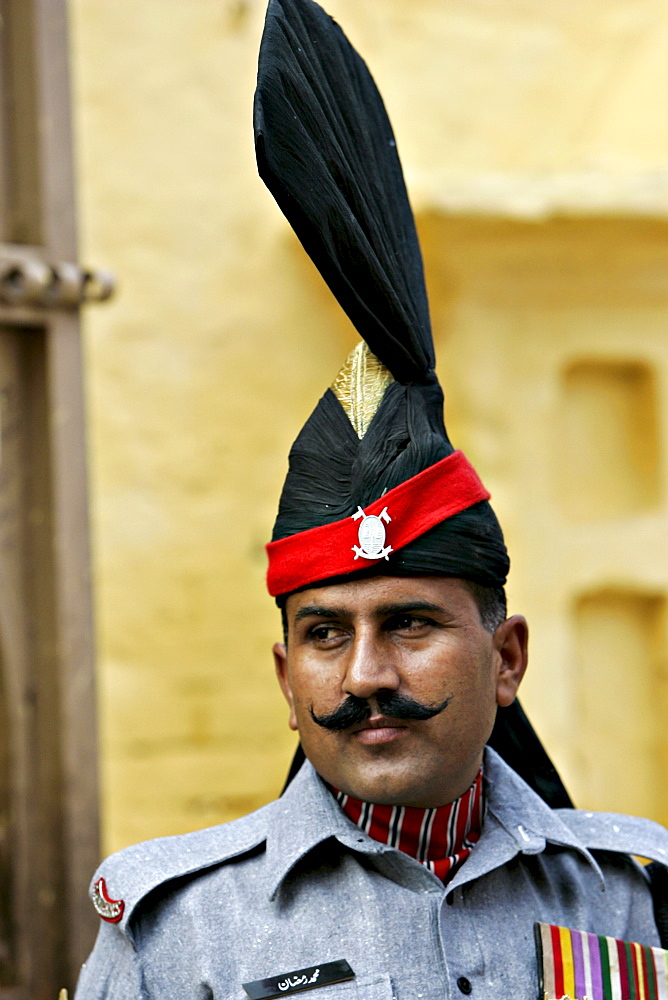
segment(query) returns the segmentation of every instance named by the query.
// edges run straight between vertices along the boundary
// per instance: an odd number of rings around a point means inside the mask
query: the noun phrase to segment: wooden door
[[[76,266],[65,0],[0,0],[0,794],[0,1000],[55,1000],[61,987],[73,989],[79,968],[93,941],[97,920],[85,893],[98,857],[96,751],[85,454],[78,305],[90,283]]]

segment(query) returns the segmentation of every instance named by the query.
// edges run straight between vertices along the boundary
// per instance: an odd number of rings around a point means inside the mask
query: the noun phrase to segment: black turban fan
[[[336,23],[312,0],[270,0],[261,44],[254,112],[255,145],[259,172],[304,247],[371,352],[392,376],[368,428],[360,438],[334,392],[328,388],[293,444],[272,538],[274,542],[344,519],[454,453],[443,422],[443,394],[434,371],[435,359],[421,254],[394,136],[381,96],[365,64]],[[502,588],[510,567],[501,529],[489,502],[483,499],[437,523],[375,566],[359,572],[460,577],[490,588]],[[491,744],[551,806],[570,805],[568,795],[518,702],[499,710]]]

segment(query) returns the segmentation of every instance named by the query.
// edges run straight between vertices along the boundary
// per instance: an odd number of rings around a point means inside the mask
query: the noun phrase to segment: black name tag
[[[353,979],[355,974],[346,960],[339,960],[283,974],[269,978],[242,984],[245,991],[252,1000],[269,1000],[276,997],[289,995],[298,992]]]

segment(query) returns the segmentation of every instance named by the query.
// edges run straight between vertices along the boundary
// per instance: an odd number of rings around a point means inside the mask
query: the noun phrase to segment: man
[[[667,864],[667,831],[642,819],[577,812],[515,699],[527,662],[527,624],[521,616],[506,617],[503,587],[509,565],[503,537],[485,489],[465,457],[453,448],[444,427],[420,254],[391,127],[369,72],[340,31],[312,0],[270,0],[261,53],[255,116],[259,171],[362,338],[293,445],[269,554],[268,586],[284,612],[285,640],[273,648],[278,678],[307,759],[278,801],[232,824],[130,848],[105,862],[93,880],[92,896],[102,921],[97,945],[79,980],[78,1000],[194,997],[263,1000],[313,989],[334,1000],[432,1000],[469,994],[482,1000],[538,997],[666,997],[668,983],[657,923],[662,904],[653,900],[647,873],[630,855]]]
[[[483,747],[492,733],[497,707],[511,705],[526,665],[526,625],[518,615],[501,623],[493,632],[484,628],[474,596],[464,581],[452,578],[379,576],[300,592],[288,598],[288,644],[275,646],[278,678],[290,708],[290,726],[298,731],[307,757],[322,779],[342,792],[367,802],[431,809],[454,801],[471,787],[481,767]],[[419,711],[398,702],[399,716],[393,714],[389,696],[410,699]]]

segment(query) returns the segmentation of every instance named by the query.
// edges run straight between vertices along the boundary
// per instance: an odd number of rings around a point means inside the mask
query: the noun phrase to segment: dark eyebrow
[[[395,603],[390,603],[378,606],[375,610],[376,617],[388,617],[394,615],[408,614],[416,612],[425,612],[450,615],[446,608],[432,603],[420,600]]]
[[[432,603],[420,600],[415,601],[395,602],[380,605],[373,610],[376,618],[385,618],[395,615],[408,614],[418,612],[424,612],[449,615],[447,609]],[[343,607],[329,607],[318,605],[305,605],[296,612],[294,618],[295,624],[306,618],[315,617],[334,619],[348,619],[354,613],[354,609]]]
[[[295,614],[294,619],[294,624],[306,618],[315,616],[325,618],[345,618],[350,617],[351,611],[345,608],[333,608],[317,605],[305,605],[298,610]]]

